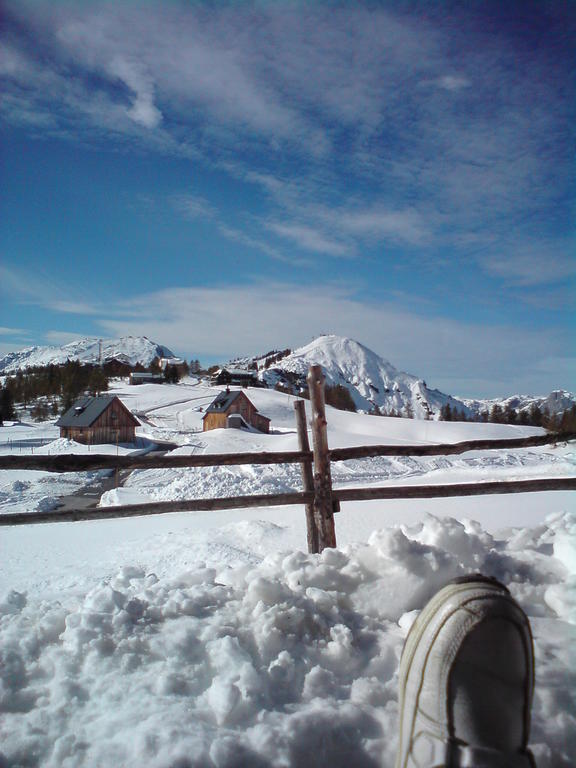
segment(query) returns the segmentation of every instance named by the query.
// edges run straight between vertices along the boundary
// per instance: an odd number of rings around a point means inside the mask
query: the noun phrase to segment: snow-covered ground
[[[82,489],[99,482],[112,473],[108,470],[100,471],[55,474],[43,471],[16,471],[0,471],[0,515],[15,512],[49,511],[57,507],[61,497],[72,495]],[[51,422],[36,424],[25,424],[16,422],[0,426],[0,455],[42,455],[102,453],[112,455],[124,455],[142,453],[150,449],[154,444],[145,437],[140,438],[137,445],[118,445],[87,446],[59,437],[59,429]]]
[[[415,614],[437,587],[454,575],[477,569],[505,581],[530,616],[536,641],[537,681],[532,740],[540,768],[571,765],[576,751],[576,614],[576,520],[571,492],[469,498],[347,503],[335,519],[339,549],[306,555],[304,513],[301,507],[225,511],[0,529],[0,765],[21,766],[218,766],[393,766],[396,737],[396,675],[403,639]],[[200,434],[202,410],[217,392],[190,379],[185,385],[125,387],[116,390],[129,407],[143,415],[142,435],[177,438],[180,453],[296,449],[293,399],[273,391],[249,390],[248,395],[273,424],[270,436],[226,429]],[[561,446],[421,459],[371,459],[333,464],[333,479],[338,486],[447,482],[574,475],[574,452],[569,446]],[[212,469],[135,471],[123,488],[107,493],[102,504],[300,489],[299,468],[253,465]],[[496,425],[440,423],[364,416],[328,410],[329,442],[332,447],[377,443],[455,442],[465,439],[533,434],[537,430]],[[36,479],[16,490],[11,510],[34,506]]]

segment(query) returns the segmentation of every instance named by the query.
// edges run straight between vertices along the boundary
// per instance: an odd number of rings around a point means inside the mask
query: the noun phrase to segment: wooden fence
[[[336,545],[334,514],[339,511],[341,502],[360,500],[426,498],[518,493],[557,490],[576,490],[576,477],[570,477],[432,485],[389,486],[342,489],[333,489],[331,477],[331,462],[379,456],[416,456],[455,455],[474,450],[492,450],[526,448],[576,440],[576,434],[562,435],[545,435],[519,439],[477,440],[445,445],[374,445],[330,450],[328,446],[324,393],[324,378],[320,366],[311,366],[308,378],[312,416],[313,451],[309,447],[304,400],[295,402],[299,444],[299,451],[222,454],[183,456],[159,456],[59,455],[55,456],[23,455],[0,456],[0,469],[40,470],[58,473],[106,469],[121,470],[164,468],[184,468],[252,464],[301,464],[303,491],[268,495],[255,495],[136,504],[98,508],[10,514],[0,516],[0,526],[116,518],[188,511],[203,511],[305,504],[308,550],[313,553]]]

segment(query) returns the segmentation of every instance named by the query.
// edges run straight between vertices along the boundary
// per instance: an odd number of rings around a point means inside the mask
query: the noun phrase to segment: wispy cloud
[[[471,80],[466,77],[455,75],[444,75],[432,80],[424,81],[422,84],[436,87],[442,89],[455,92],[471,87],[472,83]]]
[[[154,84],[152,79],[137,62],[129,60],[121,56],[114,56],[109,65],[109,70],[111,74],[121,80],[134,94],[133,103],[127,111],[128,116],[137,123],[147,128],[156,128],[162,121],[162,114],[154,102]]]
[[[425,377],[429,384],[453,393],[456,382],[461,394],[484,396],[511,394],[530,381],[532,391],[545,389],[550,376],[548,361],[554,356],[567,358],[560,386],[569,387],[569,372],[574,370],[575,360],[565,355],[567,339],[561,334],[496,325],[464,324],[438,316],[405,311],[393,303],[373,304],[366,302],[350,288],[332,284],[311,288],[293,284],[263,283],[241,287],[189,288],[170,289],[122,301],[127,317],[119,320],[114,312],[100,320],[104,332],[113,335],[144,333],[183,353],[226,359],[231,356],[254,353],[271,346],[292,346],[305,343],[315,334],[328,331],[357,338],[402,369]],[[286,311],[278,308],[289,308],[290,324],[286,324]],[[230,334],[231,317],[234,324],[233,339]],[[464,388],[462,371],[467,376]]]
[[[550,174],[569,182],[569,110],[559,82],[536,54],[516,60],[521,53],[476,31],[477,39],[460,43],[461,66],[454,70],[453,29],[459,20],[436,12],[427,20],[387,8],[255,5],[207,7],[147,4],[144,10],[132,4],[87,3],[73,7],[8,2],[9,11],[44,40],[41,56],[14,32],[7,40],[0,67],[6,79],[4,109],[6,118],[57,135],[105,137],[147,146],[152,151],[199,157],[222,168],[242,167],[246,180],[257,182],[281,206],[328,202],[346,215],[338,224],[353,237],[393,238],[414,247],[424,247],[432,236],[460,236],[484,225],[504,232],[519,210],[541,213],[552,205]],[[301,218],[291,221],[292,233],[308,250],[306,228],[321,232],[320,223]],[[289,159],[283,179],[270,173],[280,151]],[[351,246],[336,240],[319,251],[331,255]],[[358,200],[358,187],[368,179],[370,192]],[[310,172],[290,164],[305,155]],[[412,213],[398,205],[398,199],[407,201]]]
[[[43,290],[33,300],[62,316],[64,326],[75,316],[92,316],[94,335],[145,335],[184,354],[223,360],[235,355],[250,354],[281,345],[293,347],[305,343],[318,333],[331,332],[359,339],[401,369],[426,378],[428,384],[452,393],[471,396],[505,395],[518,391],[544,392],[553,378],[557,387],[572,388],[575,359],[565,353],[570,347],[568,333],[546,327],[539,330],[496,324],[457,322],[434,312],[434,307],[402,294],[397,300],[369,302],[362,295],[362,287],[327,281],[320,285],[309,286],[287,282],[261,281],[245,285],[202,287],[174,287],[132,296],[120,295],[87,304],[56,300]],[[65,343],[79,336],[71,330],[49,330],[44,337],[52,343]],[[550,360],[563,360],[561,369],[552,368]],[[243,235],[232,230],[227,235],[242,240]]]
[[[80,339],[85,338],[85,336],[77,333],[62,331],[51,330],[46,332],[44,335],[45,340],[50,344],[58,345],[58,346],[67,344]]]
[[[274,247],[265,241],[256,237],[252,237],[244,231],[220,222],[218,226],[219,232],[225,237],[230,240],[251,248],[255,249],[276,260],[282,262],[294,264],[301,264],[306,263],[305,260],[290,257],[282,251]]]
[[[35,137],[48,137],[192,159],[216,173],[232,176],[238,205],[233,219],[225,220],[217,204],[194,188],[167,201],[192,220],[207,219],[222,236],[282,264],[329,265],[335,257],[357,256],[377,246],[386,258],[424,263],[432,246],[448,263],[479,267],[496,292],[511,289],[534,303],[538,286],[557,286],[574,274],[573,250],[565,245],[572,186],[573,115],[566,70],[545,46],[521,46],[504,28],[498,36],[479,25],[455,36],[462,10],[440,4],[426,14],[406,13],[394,4],[314,4],[38,3],[31,0],[7,0],[7,30],[0,58],[3,118]],[[67,315],[86,314],[116,323],[131,323],[136,306],[105,302],[35,273],[23,276],[0,268],[0,290]],[[369,341],[370,323],[401,322],[397,311],[383,315],[348,294],[324,293],[322,328],[332,327],[328,311],[348,319],[338,327]],[[194,294],[211,318],[208,297],[235,305],[236,292]],[[191,316],[166,324],[166,332],[184,340]],[[275,311],[255,289],[241,297],[263,310]],[[437,349],[423,325],[413,321],[407,326]],[[393,337],[373,335],[378,349],[396,348]],[[280,288],[280,296],[300,307],[296,291]],[[456,331],[445,330],[460,352]],[[522,344],[508,329],[502,338]],[[258,338],[278,344],[260,329]],[[433,321],[436,332],[445,332],[439,320]],[[225,322],[217,312],[217,329]]]
[[[191,219],[214,218],[217,214],[216,208],[207,200],[203,196],[188,194],[181,194],[173,196],[173,204],[176,209],[186,217]]]
[[[298,246],[306,250],[326,254],[332,256],[348,256],[352,254],[353,250],[350,245],[337,240],[328,236],[319,230],[312,227],[299,224],[275,222],[269,222],[266,226],[267,229],[279,236],[296,242]]]
[[[576,242],[562,241],[545,241],[529,242],[523,246],[515,243],[502,253],[495,252],[487,255],[483,260],[485,268],[488,272],[501,278],[508,284],[521,287],[526,287],[556,283],[576,277]]]

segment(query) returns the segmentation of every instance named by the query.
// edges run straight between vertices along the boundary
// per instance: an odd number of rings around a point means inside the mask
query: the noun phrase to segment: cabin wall
[[[269,420],[258,413],[256,408],[244,394],[240,394],[229,407],[226,411],[206,414],[203,421],[203,431],[220,428],[227,428],[228,424],[227,419],[230,414],[239,414],[244,419],[246,423],[265,433],[269,433]]]
[[[203,422],[203,431],[208,431],[212,429],[222,428],[226,428],[226,423],[227,417],[226,413],[222,412],[223,413],[210,413],[205,415]]]
[[[135,440],[135,426],[126,426],[117,428],[67,427],[60,427],[60,436],[84,444],[102,444],[133,443]]]
[[[60,427],[60,436],[85,444],[100,444],[133,443],[135,439],[135,433],[136,419],[122,404],[119,400],[113,400],[108,408],[88,427],[73,426],[73,427]]]
[[[270,422],[268,418],[262,416],[258,413],[255,413],[252,422],[252,426],[261,432],[265,433],[269,433],[269,428]]]

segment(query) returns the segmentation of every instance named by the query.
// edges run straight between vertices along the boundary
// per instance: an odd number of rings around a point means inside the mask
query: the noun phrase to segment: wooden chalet
[[[212,385],[236,385],[245,387],[252,386],[260,386],[256,371],[251,371],[242,369],[222,368],[215,372],[211,378]]]
[[[269,433],[270,419],[260,414],[248,397],[241,390],[235,391],[226,390],[218,395],[206,410],[203,420],[203,431],[220,428],[234,428],[253,427],[261,432]]]
[[[98,396],[84,396],[80,398],[60,417],[56,423],[60,428],[60,437],[71,439],[83,444],[124,443],[133,443],[135,439],[135,427],[140,426],[139,422],[117,396],[111,395],[100,395]]]

